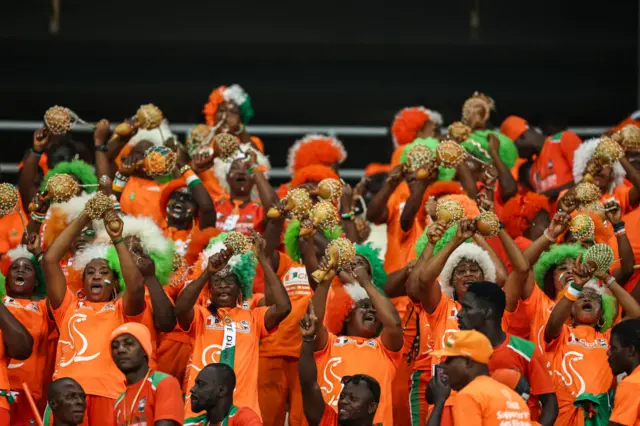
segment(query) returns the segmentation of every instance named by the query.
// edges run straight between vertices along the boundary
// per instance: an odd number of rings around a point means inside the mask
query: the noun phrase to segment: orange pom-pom
[[[419,107],[412,107],[408,108],[404,108],[396,115],[391,127],[392,138],[395,146],[401,146],[413,142],[416,138],[417,132],[424,127],[430,117],[425,108]]]
[[[207,125],[211,126],[215,126],[215,115],[220,104],[224,103],[224,98],[223,93],[227,86],[220,86],[213,90],[209,96],[208,101],[205,105],[203,109],[203,113],[205,117],[205,121]]]
[[[329,178],[340,179],[336,172],[329,167],[319,164],[315,164],[299,170],[295,173],[291,182],[291,186],[294,188],[308,182],[318,183],[323,180]]]
[[[522,236],[523,232],[530,227],[531,222],[541,209],[550,212],[550,205],[547,197],[533,192],[529,192],[525,195],[519,194],[511,198],[505,205],[502,214],[502,220],[506,231],[514,239],[519,236]]]

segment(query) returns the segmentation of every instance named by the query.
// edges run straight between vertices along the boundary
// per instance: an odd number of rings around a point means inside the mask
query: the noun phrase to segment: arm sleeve
[[[482,412],[480,404],[470,394],[458,394],[456,397],[455,404],[453,407],[453,412],[454,426],[482,426]]]
[[[51,307],[54,317],[54,319],[58,327],[61,327],[66,313],[72,305],[76,303],[77,299],[73,292],[67,288],[65,294],[64,298],[60,306],[56,309]]]
[[[206,318],[205,309],[197,304],[193,307],[194,311],[194,315],[193,320],[188,330],[183,330],[180,326],[178,321],[178,328],[185,332],[192,338],[193,338],[199,334],[200,330],[202,330],[205,319]]]
[[[163,420],[172,420],[181,425],[184,419],[184,404],[182,400],[182,392],[179,384],[176,378],[171,375],[160,382],[155,394],[155,404],[154,421]]]
[[[277,331],[278,327],[277,326],[271,330],[266,330],[265,320],[265,316],[267,311],[270,307],[264,306],[262,307],[258,307],[251,309],[251,313],[254,325],[257,332],[259,333],[260,339],[264,338],[272,334]]]
[[[239,409],[237,413],[234,417],[233,425],[252,426],[262,426],[263,424],[258,415],[254,411],[247,407],[244,407]]]
[[[613,411],[610,418],[610,422],[614,422],[626,426],[633,426],[639,417],[640,419],[640,401],[637,397],[640,387],[628,384],[623,380],[619,385],[616,391]]]

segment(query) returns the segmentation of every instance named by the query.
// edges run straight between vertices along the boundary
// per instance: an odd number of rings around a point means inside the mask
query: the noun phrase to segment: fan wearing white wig
[[[123,237],[123,222],[114,209],[104,215],[105,228],[111,240],[110,244],[93,244],[76,255],[74,267],[70,269],[68,280],[60,266],[60,261],[67,252],[76,236],[80,234],[91,219],[84,210],[53,242],[44,255],[42,263],[46,284],[47,296],[60,334],[56,358],[57,365],[53,378],[70,377],[76,380],[85,391],[89,424],[113,425],[113,415],[104,416],[106,412],[111,413],[116,399],[125,389],[123,375],[111,360],[110,341],[104,338],[116,328],[127,322],[144,322],[150,329],[146,306],[143,280]],[[80,298],[67,288],[68,281],[82,280],[84,299]]]
[[[494,254],[490,254],[490,249],[482,237],[475,235],[476,231],[475,223],[469,219],[462,219],[456,224],[449,227],[440,222],[435,222],[427,229],[428,243],[407,281],[407,293],[416,305],[419,323],[418,354],[415,362],[417,374],[412,375],[412,394],[421,396],[414,402],[420,405],[420,422],[425,425],[427,408],[424,402],[427,384],[430,378],[428,369],[434,361],[430,359],[430,351],[444,349],[452,333],[459,331],[458,314],[461,308],[461,300],[472,282],[495,282],[502,287],[511,280],[525,280],[529,271],[529,265],[519,248],[504,229],[500,229],[498,236],[514,269],[508,277],[500,260]],[[518,294],[507,294],[506,311],[514,313],[518,305]],[[472,237],[477,243],[467,242]]]
[[[629,160],[626,155],[622,155],[617,162],[604,161],[595,155],[598,146],[605,138],[593,138],[583,142],[576,150],[574,154],[573,173],[575,183],[591,182],[597,185],[603,195],[600,200],[603,204],[614,199],[620,203],[624,214],[629,212],[640,203],[640,173]],[[625,184],[626,178],[632,185]]]

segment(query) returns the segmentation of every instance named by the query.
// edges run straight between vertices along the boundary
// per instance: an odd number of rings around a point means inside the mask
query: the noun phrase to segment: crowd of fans
[[[113,127],[106,119],[95,124],[93,150],[73,140],[73,125],[81,119],[66,107],[51,107],[22,162],[18,185],[0,184],[0,332],[0,425],[351,425],[632,426],[640,423],[640,274],[635,267],[640,241],[635,226],[640,210],[640,123],[630,117],[598,137],[583,141],[569,130],[546,136],[519,117],[510,116],[496,129],[490,123],[494,100],[478,92],[464,102],[460,119],[445,127],[440,113],[422,106],[402,108],[390,128],[395,150],[389,164],[368,164],[363,179],[353,187],[340,179],[340,165],[348,154],[337,138],[310,133],[291,145],[287,159],[290,181],[276,189],[268,182],[270,164],[262,140],[246,131],[253,114],[250,96],[238,85],[214,89],[203,111],[205,119],[180,142],[157,106],[144,104],[133,117]]]

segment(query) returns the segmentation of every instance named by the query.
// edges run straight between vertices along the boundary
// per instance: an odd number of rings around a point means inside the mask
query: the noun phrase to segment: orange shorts
[[[298,375],[298,359],[291,357],[259,357],[258,394],[263,424],[273,426],[284,426],[287,410],[289,414],[288,425],[293,426],[299,426],[303,424],[304,418],[300,385]]]

